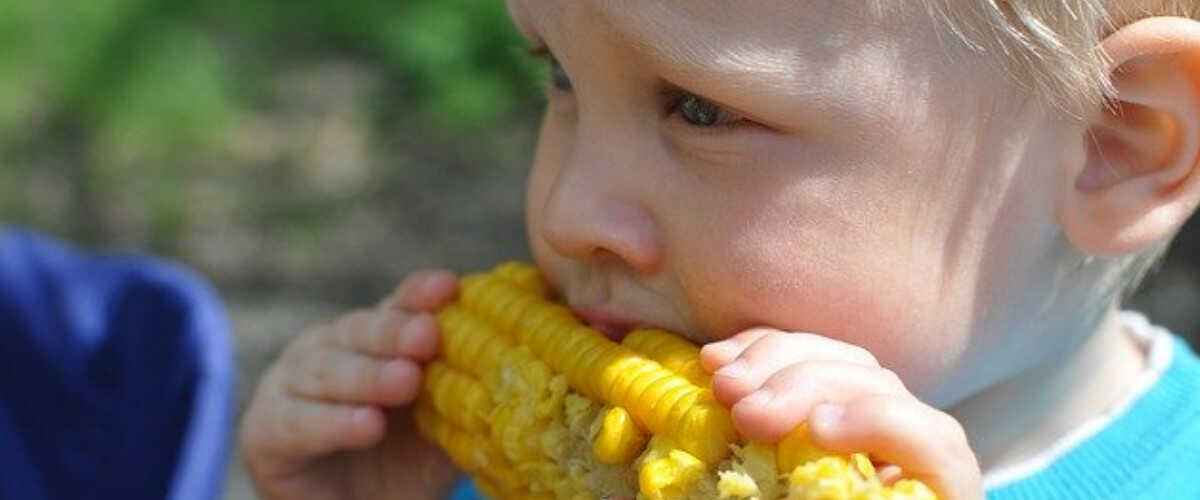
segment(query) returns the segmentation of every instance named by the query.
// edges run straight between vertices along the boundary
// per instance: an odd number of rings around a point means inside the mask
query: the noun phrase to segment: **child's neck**
[[[1055,357],[1002,383],[987,389],[949,410],[963,425],[984,473],[1023,461],[1051,446],[1055,441],[1087,421],[1105,413],[1129,394],[1137,377],[1145,368],[1145,354],[1123,327],[1114,307],[1109,312],[1097,331],[1081,346],[1065,357]]]

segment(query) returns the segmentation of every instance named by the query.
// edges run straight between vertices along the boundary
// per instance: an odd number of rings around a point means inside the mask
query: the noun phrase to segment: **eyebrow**
[[[623,41],[657,70],[688,79],[722,77],[729,75],[763,74],[789,78],[796,74],[796,58],[800,56],[797,50],[782,55],[778,48],[754,47],[744,43],[741,49],[717,48],[718,42],[701,38],[684,43],[671,35],[681,30],[676,22],[671,25],[653,22],[657,19],[672,18],[693,25],[698,24],[696,18],[670,1],[657,1],[645,3],[641,0],[585,0],[576,5],[586,10],[592,25],[608,33],[611,38]],[[535,50],[545,44],[525,22],[518,22],[516,28],[531,40]],[[619,14],[655,7],[663,12],[658,16],[623,16]],[[564,7],[548,0],[543,6],[561,11]],[[693,7],[704,0],[683,0]],[[637,4],[636,8],[627,8],[624,4]],[[532,24],[533,19],[522,19]]]
[[[682,21],[671,25],[655,24],[652,17],[638,22],[632,15],[623,19],[610,14],[623,10],[610,8],[610,12],[596,12],[598,24],[615,37],[622,40],[660,71],[688,79],[729,79],[733,83],[755,77],[766,77],[774,79],[791,80],[797,75],[798,51],[780,51],[750,44],[729,45],[729,40],[698,37],[683,42],[676,34],[681,30],[680,25],[686,23],[691,25],[700,24],[697,20],[669,2],[654,2],[652,7],[671,11],[660,17],[673,17]]]
[[[766,49],[757,55],[751,55],[749,48],[721,47],[722,41],[704,37],[696,37],[684,42],[676,34],[680,29],[678,24],[672,26],[659,24],[639,26],[605,14],[599,17],[600,25],[648,59],[662,66],[669,66],[686,74],[695,74],[766,73],[788,76],[793,68],[781,54],[769,54]],[[674,7],[673,12],[680,13],[680,17],[690,24],[697,24],[694,18],[688,18]],[[669,8],[670,2],[654,2],[662,8]],[[761,55],[770,55],[766,59]]]

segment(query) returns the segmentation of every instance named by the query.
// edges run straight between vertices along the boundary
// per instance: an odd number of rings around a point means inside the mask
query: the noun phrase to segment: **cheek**
[[[561,287],[562,281],[561,258],[556,256],[545,239],[541,236],[546,204],[553,183],[565,162],[568,136],[556,130],[552,123],[552,118],[548,114],[543,120],[532,166],[526,183],[525,200],[526,236],[534,261],[555,288]]]
[[[730,212],[728,227],[720,245],[697,245],[682,268],[693,270],[683,275],[682,289],[688,290],[689,309],[696,315],[698,327],[716,337],[726,337],[751,326],[766,325],[783,330],[814,333],[869,349],[888,368],[897,371],[919,396],[946,373],[967,341],[967,336],[954,333],[966,331],[949,323],[955,309],[969,307],[959,301],[965,296],[951,293],[926,270],[935,265],[928,254],[914,254],[894,244],[911,237],[898,228],[849,224],[846,220],[804,221],[784,215],[757,213],[752,216]]]

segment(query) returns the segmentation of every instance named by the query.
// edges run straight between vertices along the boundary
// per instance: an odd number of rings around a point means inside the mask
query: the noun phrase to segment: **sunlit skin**
[[[938,49],[932,31],[916,20],[871,26],[835,4],[776,2],[722,8],[723,2],[573,2],[512,2],[519,26],[537,43],[547,45],[571,80],[571,91],[551,87],[526,201],[529,242],[537,261],[576,306],[603,306],[643,322],[686,333],[699,343],[724,338],[753,325],[818,333],[866,348],[905,377],[915,393],[947,404],[961,398],[981,375],[962,373],[980,354],[997,363],[997,344],[1011,345],[1011,339],[975,334],[990,321],[976,316],[983,289],[997,330],[1013,330],[997,308],[1028,310],[1051,295],[1052,254],[1061,243],[1053,224],[1054,171],[1040,166],[1050,146],[1065,144],[1064,136],[1038,130],[1036,112],[1002,105],[1012,99],[1000,76],[982,66],[964,71],[932,56]],[[726,123],[703,128],[689,123],[663,92],[677,86],[727,110]],[[1028,349],[1011,349],[1011,358],[1028,359]],[[1000,288],[992,282],[1002,277],[1015,283]],[[959,388],[942,386],[953,376]],[[999,335],[1028,338],[1024,331]]]
[[[625,316],[622,321],[685,332],[699,343],[723,339],[755,326],[819,335],[869,350],[921,400],[955,414],[996,414],[1002,400],[1012,416],[1035,411],[1054,430],[1114,403],[1140,366],[1137,352],[1101,311],[1112,304],[1097,301],[1094,288],[1073,285],[1097,281],[1096,269],[1063,270],[1072,252],[1055,216],[1062,185],[1062,163],[1083,162],[1085,124],[1071,124],[1012,85],[994,63],[939,45],[933,25],[915,9],[900,9],[872,19],[836,2],[562,2],[511,0],[509,8],[524,34],[553,59],[547,106],[526,200],[529,241],[537,261],[574,306]],[[987,465],[1002,463],[1005,455],[1046,438],[1027,424],[1020,435],[1000,417],[985,427],[968,427]],[[743,432],[796,421],[744,408]],[[787,360],[757,360],[774,370],[807,358],[776,341],[763,351]],[[764,373],[725,399],[735,406],[770,374]],[[700,113],[681,105],[680,96],[697,97],[719,110]],[[1039,384],[1016,383],[1022,405],[1002,382],[1036,374]],[[705,350],[712,369],[730,360],[713,355],[720,343]],[[1049,383],[1058,376],[1069,377],[1070,385]]]
[[[546,109],[526,195],[527,231],[535,261],[578,315],[615,339],[639,324],[681,332],[701,344],[717,398],[730,407],[739,432],[769,442],[806,420],[816,442],[832,450],[869,452],[888,481],[904,475],[925,480],[946,500],[982,499],[982,473],[1028,458],[1127,395],[1145,356],[1115,322],[1108,259],[1150,249],[1170,236],[1200,204],[1200,22],[1165,17],[1137,21],[1104,39],[1123,113],[1112,115],[1101,105],[1075,120],[1031,97],[991,60],[938,41],[933,23],[909,1],[868,16],[846,1],[756,1],[508,0],[514,23],[551,65]],[[310,328],[291,343],[263,377],[241,426],[241,451],[264,498],[443,498],[456,475],[443,456],[416,437],[405,411],[418,393],[423,365],[436,355],[440,338],[430,313],[455,298],[457,277],[446,270],[413,273],[381,304]]]

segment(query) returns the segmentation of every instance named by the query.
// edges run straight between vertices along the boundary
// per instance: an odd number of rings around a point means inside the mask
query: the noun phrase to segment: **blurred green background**
[[[0,224],[27,226],[95,249],[149,252],[178,259],[214,281],[229,306],[238,341],[239,402],[243,405],[263,368],[288,339],[308,325],[351,307],[374,303],[411,269],[438,265],[467,271],[525,254],[520,198],[541,105],[542,66],[525,56],[525,44],[511,27],[502,2],[469,0],[275,0],[180,2],[173,0],[0,0],[0,203]],[[226,498],[254,498],[237,459],[231,461]]]
[[[183,2],[172,0],[0,0],[0,223],[27,226],[98,249],[151,252],[183,261],[214,281],[229,305],[238,338],[241,403],[277,349],[307,324],[378,299],[411,269],[438,265],[467,271],[525,254],[520,198],[542,104],[539,87],[545,69],[525,56],[524,43],[509,25],[502,1],[456,0],[344,1],[274,0]],[[1151,277],[1133,304],[1177,331],[1200,332],[1199,230],[1195,221],[1183,233],[1160,272]],[[231,466],[226,498],[254,498],[236,459]]]
[[[448,265],[476,263],[491,252],[460,244],[413,256],[423,239],[470,231],[488,236],[508,253],[520,251],[518,191],[490,189],[482,180],[519,182],[530,151],[539,101],[539,65],[523,56],[524,43],[509,25],[502,2],[409,0],[400,2],[284,0],[181,2],[170,0],[0,1],[0,123],[0,213],[7,222],[28,225],[98,247],[139,249],[180,258],[215,279],[228,294],[282,293],[356,303],[380,294],[379,283],[414,265],[449,259]],[[497,221],[474,216],[490,212],[467,207],[501,197],[505,207]],[[467,213],[446,220],[439,209],[452,205]]]

